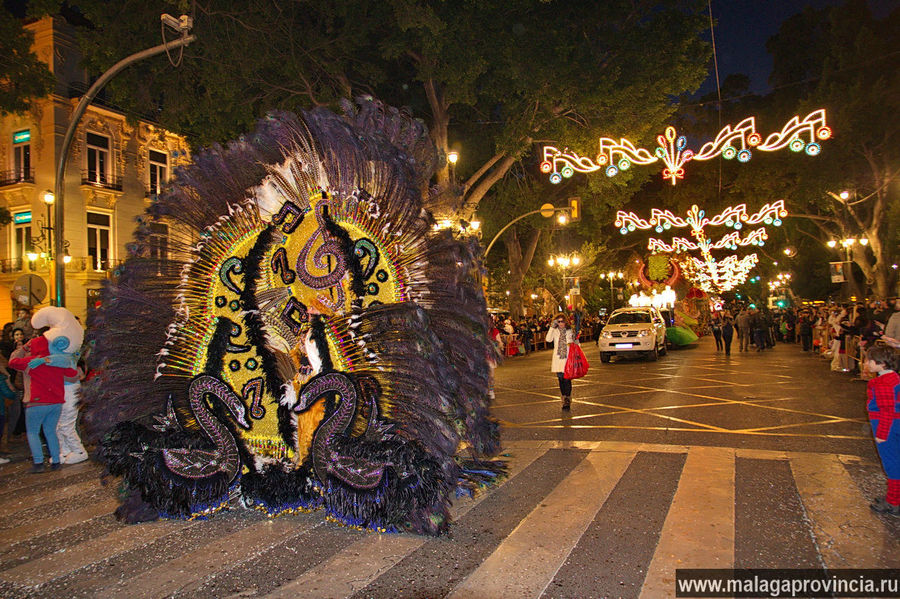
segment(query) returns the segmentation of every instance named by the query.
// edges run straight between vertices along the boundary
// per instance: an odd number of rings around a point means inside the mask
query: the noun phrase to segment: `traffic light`
[[[580,197],[570,197],[568,201],[569,201],[569,217],[572,222],[580,221],[581,215],[581,202]]]

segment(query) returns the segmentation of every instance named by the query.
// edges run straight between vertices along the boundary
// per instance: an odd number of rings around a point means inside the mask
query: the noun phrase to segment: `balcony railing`
[[[18,170],[0,171],[0,186],[7,186],[19,183],[34,183],[34,169],[20,169]]]
[[[91,186],[118,191],[122,191],[122,178],[114,175],[87,171],[82,171],[82,176],[81,181],[82,185],[86,185]]]
[[[125,261],[120,259],[114,259],[98,260],[90,256],[85,257],[72,257],[71,261],[65,265],[66,272],[82,272],[109,273]],[[32,262],[26,258],[4,259],[0,260],[0,274],[39,272],[48,270],[51,261],[45,257],[39,257]]]

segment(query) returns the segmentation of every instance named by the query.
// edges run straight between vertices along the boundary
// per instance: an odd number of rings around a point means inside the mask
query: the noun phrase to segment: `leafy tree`
[[[426,119],[437,147],[445,152],[455,145],[462,150],[457,174],[461,183],[453,186],[446,168],[437,175],[446,192],[440,209],[469,220],[488,193],[535,144],[551,141],[589,148],[603,130],[640,135],[653,130],[673,111],[670,98],[699,85],[705,73],[708,50],[697,34],[707,25],[698,0],[520,0],[468,0],[452,3],[441,0],[332,1],[328,2],[264,0],[125,0],[112,4],[102,0],[79,0],[78,5],[94,26],[82,34],[87,65],[99,73],[125,55],[159,42],[156,26],[161,12],[191,11],[198,40],[184,50],[183,65],[175,71],[163,59],[138,63],[109,84],[115,101],[141,115],[152,114],[163,126],[189,135],[192,142],[202,144],[229,139],[250,128],[252,121],[274,108],[293,110],[318,105],[333,105],[338,99],[371,93],[393,105],[406,105]]]
[[[33,33],[22,26],[22,21],[4,9],[0,13],[0,115],[25,112],[31,109],[34,100],[45,97],[52,91],[54,79],[47,65],[32,52]]]
[[[823,152],[813,160],[797,162],[795,167],[778,172],[771,172],[766,185],[786,198],[796,216],[806,219],[811,226],[797,229],[823,243],[830,239],[867,238],[868,246],[857,244],[850,247],[850,258],[859,267],[868,285],[881,297],[892,295],[896,284],[896,271],[891,267],[897,258],[900,203],[896,182],[900,169],[900,124],[896,117],[900,107],[900,56],[895,49],[900,30],[900,10],[895,10],[882,20],[875,19],[864,1],[852,0],[840,6],[825,10],[808,10],[788,20],[767,46],[774,58],[772,105],[776,107],[794,103],[802,109],[826,108],[835,138],[823,143]]]

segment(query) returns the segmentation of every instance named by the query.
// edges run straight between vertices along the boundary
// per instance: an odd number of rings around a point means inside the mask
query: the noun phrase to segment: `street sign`
[[[546,203],[541,206],[540,211],[541,216],[545,218],[551,218],[554,214],[556,210],[555,206],[550,203]]]
[[[47,295],[47,285],[43,279],[36,275],[32,274],[26,274],[21,276],[15,281],[11,295],[15,301],[22,305],[33,306],[40,304]]]

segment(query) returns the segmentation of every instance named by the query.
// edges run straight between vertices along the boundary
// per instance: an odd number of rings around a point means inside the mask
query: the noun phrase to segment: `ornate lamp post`
[[[610,313],[615,309],[614,286],[614,281],[617,279],[623,279],[624,273],[620,271],[610,271],[607,273],[600,273],[600,279],[609,279],[610,291]]]

